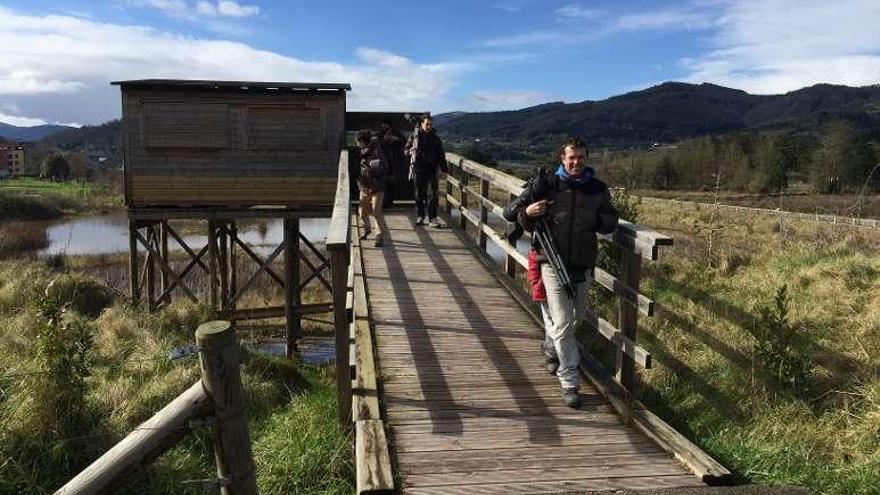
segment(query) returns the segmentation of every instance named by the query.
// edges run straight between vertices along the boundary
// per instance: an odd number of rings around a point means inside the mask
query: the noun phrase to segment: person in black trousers
[[[440,228],[437,217],[438,203],[438,191],[439,177],[441,173],[447,173],[445,154],[442,143],[433,128],[433,122],[430,115],[424,115],[417,130],[410,137],[404,150],[411,163],[410,176],[414,182],[416,203],[416,225],[423,225],[427,222],[433,227]]]

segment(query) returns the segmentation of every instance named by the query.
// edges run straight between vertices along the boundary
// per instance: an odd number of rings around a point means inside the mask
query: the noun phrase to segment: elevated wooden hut
[[[289,207],[330,206],[335,192],[340,151],[345,143],[346,91],[351,90],[348,84],[172,80],[151,79],[114,82],[121,87],[125,159],[125,201],[130,208],[161,207],[281,205]]]

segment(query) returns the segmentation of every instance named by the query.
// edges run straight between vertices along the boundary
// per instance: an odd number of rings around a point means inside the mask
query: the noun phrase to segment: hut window
[[[224,104],[160,103],[148,103],[144,105],[145,124],[144,131],[146,148],[203,148],[214,149],[227,148],[229,144],[229,106]]]

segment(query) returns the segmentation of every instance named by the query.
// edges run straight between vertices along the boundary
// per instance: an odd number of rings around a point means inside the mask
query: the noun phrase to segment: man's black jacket
[[[441,141],[439,137],[433,129],[428,132],[423,131],[420,127],[418,131],[418,141],[416,149],[416,158],[413,171],[417,174],[436,174],[438,168],[446,174],[447,168],[444,149]],[[406,148],[408,154],[412,152],[414,134],[409,137]]]
[[[548,209],[546,214],[548,222],[560,255],[568,268],[588,270],[594,268],[598,252],[596,233],[611,234],[618,226],[618,213],[612,204],[608,187],[600,180],[593,178],[582,183],[563,179],[556,175],[550,175],[542,179],[530,182],[520,196],[505,208],[504,217],[509,221],[519,222],[525,230],[533,231],[537,220],[526,215],[525,210],[529,204],[544,199],[549,200]]]

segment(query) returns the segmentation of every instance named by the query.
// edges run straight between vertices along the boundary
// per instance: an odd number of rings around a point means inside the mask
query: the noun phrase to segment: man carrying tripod
[[[579,346],[574,334],[576,324],[586,307],[588,290],[598,252],[597,233],[611,233],[617,228],[618,215],[611,202],[609,190],[605,184],[594,177],[595,171],[586,165],[588,150],[581,138],[569,138],[562,146],[560,154],[561,163],[553,174],[548,176],[541,174],[529,183],[523,193],[505,209],[504,216],[509,221],[517,221],[524,229],[533,233],[533,247],[538,271],[546,296],[541,305],[545,328],[545,338],[542,346],[548,371],[556,373],[560,381],[563,399],[567,406],[575,408],[580,406]]]

